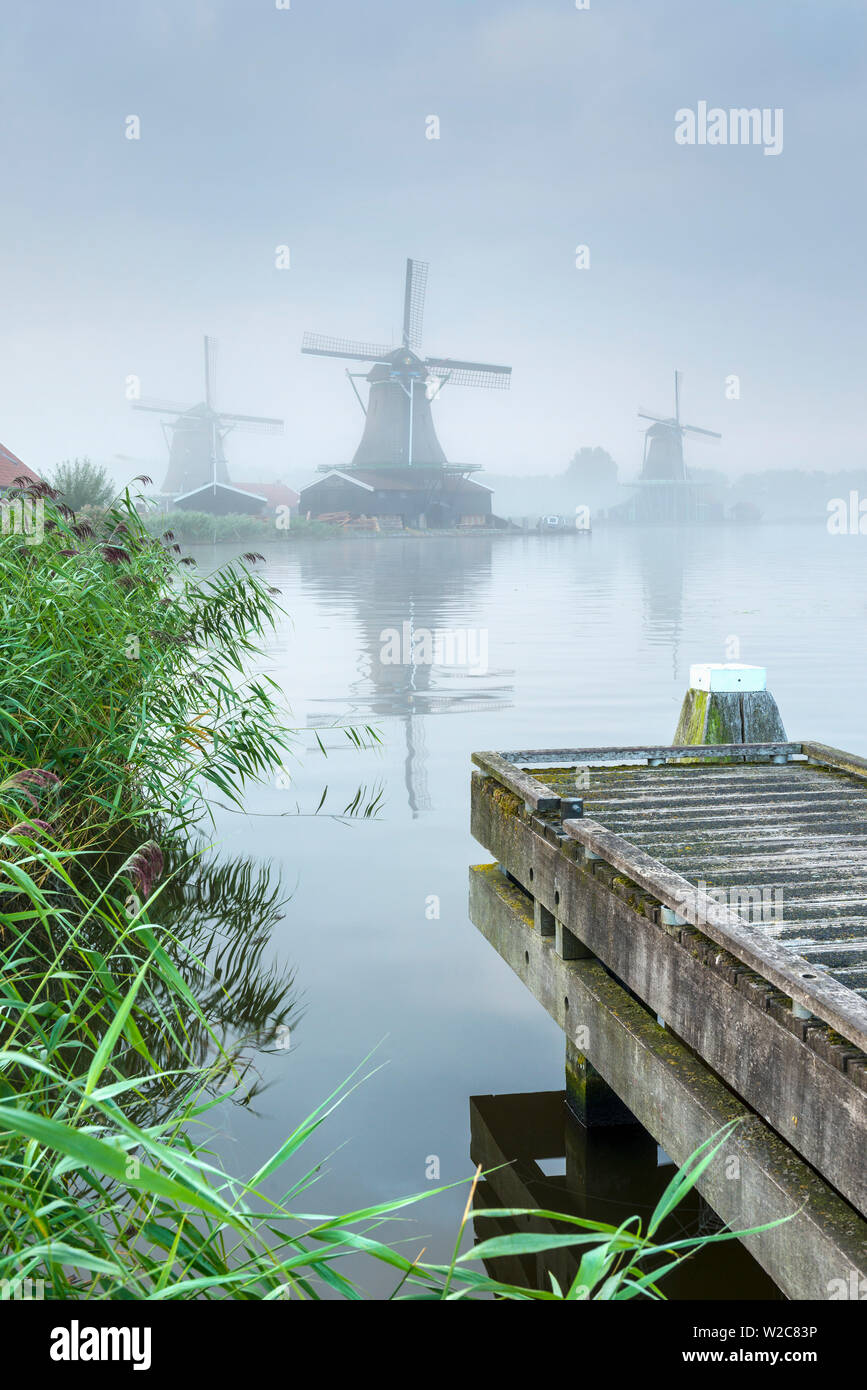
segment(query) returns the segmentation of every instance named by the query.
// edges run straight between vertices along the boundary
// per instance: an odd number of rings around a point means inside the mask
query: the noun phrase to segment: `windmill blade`
[[[148,411],[164,414],[181,415],[188,413],[193,407],[175,402],[148,397],[144,397],[132,402],[132,409]]]
[[[259,434],[283,434],[284,421],[278,418],[249,416],[245,415],[220,412],[217,418],[222,422],[230,422],[232,428],[236,427],[243,432]]]
[[[723,437],[720,433],[688,425],[684,425],[680,427],[684,432],[688,432],[705,436],[715,439],[720,439]]]
[[[637,414],[639,418],[651,420],[657,423],[671,424],[675,424],[676,422],[670,418],[660,417],[645,411],[639,410]]]
[[[204,341],[205,395],[205,401],[209,408],[214,408],[214,402],[216,398],[216,376],[217,354],[218,345],[217,340],[205,334]]]
[[[512,369],[511,367],[449,359],[427,358],[425,364],[434,376],[447,376],[450,383],[496,389],[509,389]]]
[[[308,354],[368,361],[378,361],[387,357],[394,351],[393,347],[362,342],[306,332],[303,337],[301,352]]]
[[[407,259],[406,276],[403,334],[403,345],[416,351],[420,350],[422,335],[424,307],[429,264],[423,262]]]

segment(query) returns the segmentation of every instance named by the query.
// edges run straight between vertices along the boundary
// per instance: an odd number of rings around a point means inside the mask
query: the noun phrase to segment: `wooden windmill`
[[[449,466],[432,421],[431,402],[446,384],[509,389],[512,367],[422,355],[421,345],[428,264],[408,259],[406,266],[402,343],[399,347],[305,333],[302,346],[303,353],[372,363],[369,372],[347,374],[366,417],[363,435],[350,467],[354,469],[443,469]],[[354,378],[363,375],[369,384],[367,406],[355,387]]]
[[[689,478],[684,460],[684,439],[686,435],[720,439],[721,435],[713,431],[682,423],[680,417],[680,373],[675,370],[675,409],[673,417],[662,417],[646,411],[638,411],[639,418],[654,422],[645,430],[641,473],[635,483],[628,485],[636,489],[631,511],[633,520],[645,522],[675,522],[700,520],[706,509],[702,496],[702,481]]]
[[[233,430],[271,434],[282,433],[284,420],[219,411],[214,404],[216,377],[216,341],[205,334],[204,341],[204,400],[195,406],[185,406],[175,402],[145,398],[133,402],[133,409],[174,417],[161,423],[169,451],[169,466],[161,492],[175,497],[176,502],[193,499],[200,510],[258,510],[265,499],[231,486],[224,444],[227,435]],[[236,499],[255,498],[256,507],[249,507]]]
[[[683,448],[684,435],[688,434],[720,439],[720,434],[703,428],[682,424],[680,420],[680,381],[681,373],[675,370],[675,412],[673,417],[664,418],[642,411],[638,412],[639,418],[655,421],[645,432],[645,438],[641,477],[643,481],[664,482],[685,482],[687,478]]]

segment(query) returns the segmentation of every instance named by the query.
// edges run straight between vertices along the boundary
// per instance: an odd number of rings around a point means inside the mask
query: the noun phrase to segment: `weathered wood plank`
[[[853,934],[857,931],[857,939],[860,943],[865,939],[861,932],[861,918],[856,928],[845,919],[811,919],[805,932],[805,923],[798,921],[784,921],[778,924],[770,925],[766,929],[776,939],[785,943],[791,943],[792,947],[804,954],[799,943],[804,942],[809,945],[853,940]]]
[[[794,891],[828,888],[837,889],[844,894],[851,893],[867,904],[867,892],[861,893],[867,885],[867,873],[864,866],[835,867],[834,877],[829,879],[827,866],[809,865],[789,869],[783,873],[768,873],[762,881],[769,887],[777,886],[790,887]],[[717,877],[714,882],[720,886],[752,881],[749,869],[731,871],[728,875]]]
[[[802,752],[811,762],[830,767],[861,779],[867,779],[867,759],[820,743],[810,742],[802,745]]]
[[[497,753],[489,752],[481,752],[472,754],[472,762],[481,769],[494,777],[509,789],[513,791],[536,810],[541,812],[558,810],[561,798],[530,776],[518,770]]]
[[[741,845],[746,850],[760,851],[764,845],[772,846],[778,852],[789,847],[795,849],[802,848],[805,834],[798,826],[786,825],[745,823],[740,834],[733,826],[703,829],[686,822],[681,827],[665,828],[650,824],[650,828],[636,830],[630,824],[620,828],[617,823],[608,823],[606,828],[638,845],[655,844],[662,848],[670,846],[676,853],[685,849],[684,838],[704,843],[711,853],[730,845]],[[863,851],[865,866],[867,866],[867,836],[828,829],[821,834],[813,830],[809,832],[809,845],[818,851],[817,859],[825,846],[847,847],[857,852]]]
[[[714,779],[699,775],[702,769],[694,769],[690,777],[654,784],[646,776],[605,784],[596,775],[598,769],[589,768],[589,790],[607,803],[629,802],[636,797],[661,804],[690,804],[699,799],[719,796],[729,802],[736,796],[748,804],[779,803],[783,802],[806,803],[816,800],[821,804],[864,805],[866,791],[848,779],[843,785],[831,780],[822,772],[813,785],[795,772],[790,772],[787,780],[766,781],[740,784],[731,776]],[[549,777],[540,772],[534,776],[553,789],[572,777]]]
[[[595,760],[602,762],[633,759],[692,759],[704,761],[734,757],[747,760],[772,756],[796,756],[802,753],[801,743],[782,742],[703,745],[668,745],[625,747],[606,747],[545,750],[521,750],[500,755],[511,764],[580,763]]]
[[[724,870],[739,871],[742,867],[754,873],[756,865],[766,865],[767,873],[777,872],[781,873],[816,867],[816,856],[810,848],[780,852],[770,851],[763,853],[760,849],[749,852],[722,854],[711,852],[696,854],[693,847],[686,847],[678,854],[681,869],[686,865],[702,867],[719,873]],[[857,870],[861,875],[867,866],[865,856],[848,849],[829,848],[823,851],[821,858],[825,870],[833,866],[834,870]]]
[[[631,878],[638,886],[657,897],[668,908],[675,911],[790,996],[795,1001],[817,1015],[861,1049],[867,1049],[867,1004],[827,975],[818,977],[807,961],[768,938],[767,934],[745,921],[729,907],[718,903],[685,877],[591,819],[566,820],[562,827],[569,836]]]
[[[637,818],[645,815],[687,819],[704,816],[733,819],[740,814],[762,816],[769,815],[818,818],[824,816],[864,817],[867,812],[867,797],[855,795],[851,797],[809,792],[803,795],[789,790],[755,795],[731,792],[726,788],[702,790],[691,795],[674,794],[665,790],[647,794],[643,788],[618,790],[616,795],[602,793],[591,784],[583,788],[584,798],[609,816],[627,816]],[[559,785],[548,784],[549,794],[563,794]]]

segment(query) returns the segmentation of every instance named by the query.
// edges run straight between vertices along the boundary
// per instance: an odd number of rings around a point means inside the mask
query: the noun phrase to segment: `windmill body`
[[[657,422],[650,426],[645,433],[645,446],[641,477],[645,481],[659,481],[682,482],[686,480],[682,433],[673,421]]]
[[[689,478],[684,457],[684,440],[687,435],[719,440],[719,433],[683,423],[680,418],[680,373],[675,370],[675,411],[672,417],[662,417],[643,411],[638,411],[639,417],[652,422],[645,431],[642,467],[638,480],[632,486],[636,491],[630,509],[631,519],[639,521],[677,522],[700,520],[702,511],[701,483]]]
[[[362,437],[351,463],[341,470],[321,469],[330,479],[327,485],[317,482],[302,490],[301,510],[316,516],[344,509],[354,515],[401,517],[404,524],[453,525],[462,517],[490,516],[490,490],[470,480],[474,466],[449,463],[436,433],[431,406],[446,384],[508,389],[511,367],[423,355],[421,344],[428,265],[409,259],[406,266],[402,344],[398,346],[304,334],[302,353],[369,364],[365,372],[346,371],[365,417]],[[368,390],[366,403],[354,382],[366,379]]]
[[[216,342],[206,335],[204,339],[204,373],[205,399],[195,406],[187,407],[176,403],[145,398],[133,403],[134,408],[174,418],[163,421],[163,431],[169,447],[169,465],[161,491],[175,500],[173,505],[223,514],[263,511],[266,501],[264,497],[232,485],[225,450],[225,439],[232,430],[267,433],[282,433],[283,421],[275,418],[250,416],[218,411],[214,404],[216,365]]]
[[[391,468],[395,467],[440,468],[447,464],[446,456],[436,434],[426,384],[426,370],[422,359],[408,349],[400,348],[385,361],[376,364],[368,374],[369,392],[363,436],[352,461],[352,468]]]
[[[203,401],[177,417],[164,431],[169,437],[169,465],[162,488],[164,494],[175,496],[194,490],[214,481],[229,484],[230,480],[224,445],[225,431],[221,428],[219,416]]]

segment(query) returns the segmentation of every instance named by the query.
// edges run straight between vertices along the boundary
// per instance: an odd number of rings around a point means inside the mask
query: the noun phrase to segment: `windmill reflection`
[[[425,634],[480,633],[472,614],[485,612],[479,597],[491,580],[491,538],[475,536],[332,543],[327,570],[312,549],[303,551],[300,563],[305,587],[319,594],[327,605],[338,599],[355,611],[361,653],[357,678],[351,682],[346,701],[319,701],[329,709],[310,717],[313,728],[325,728],[338,721],[352,723],[397,719],[402,724],[405,747],[404,774],[408,806],[414,819],[430,809],[424,727],[426,717],[451,713],[487,712],[510,703],[513,687],[500,672],[481,670],[477,657],[484,644],[467,641],[462,652],[460,640],[453,644],[460,661],[449,665],[448,643],[444,643],[446,662],[439,662],[437,644],[425,642]],[[400,633],[401,660],[393,660],[389,633]]]
[[[680,646],[683,628],[684,587],[686,558],[684,533],[680,528],[663,531],[642,528],[636,530],[632,538],[637,551],[642,583],[644,622],[649,639],[670,649],[672,662],[672,676],[676,681],[680,676],[679,666]]]

